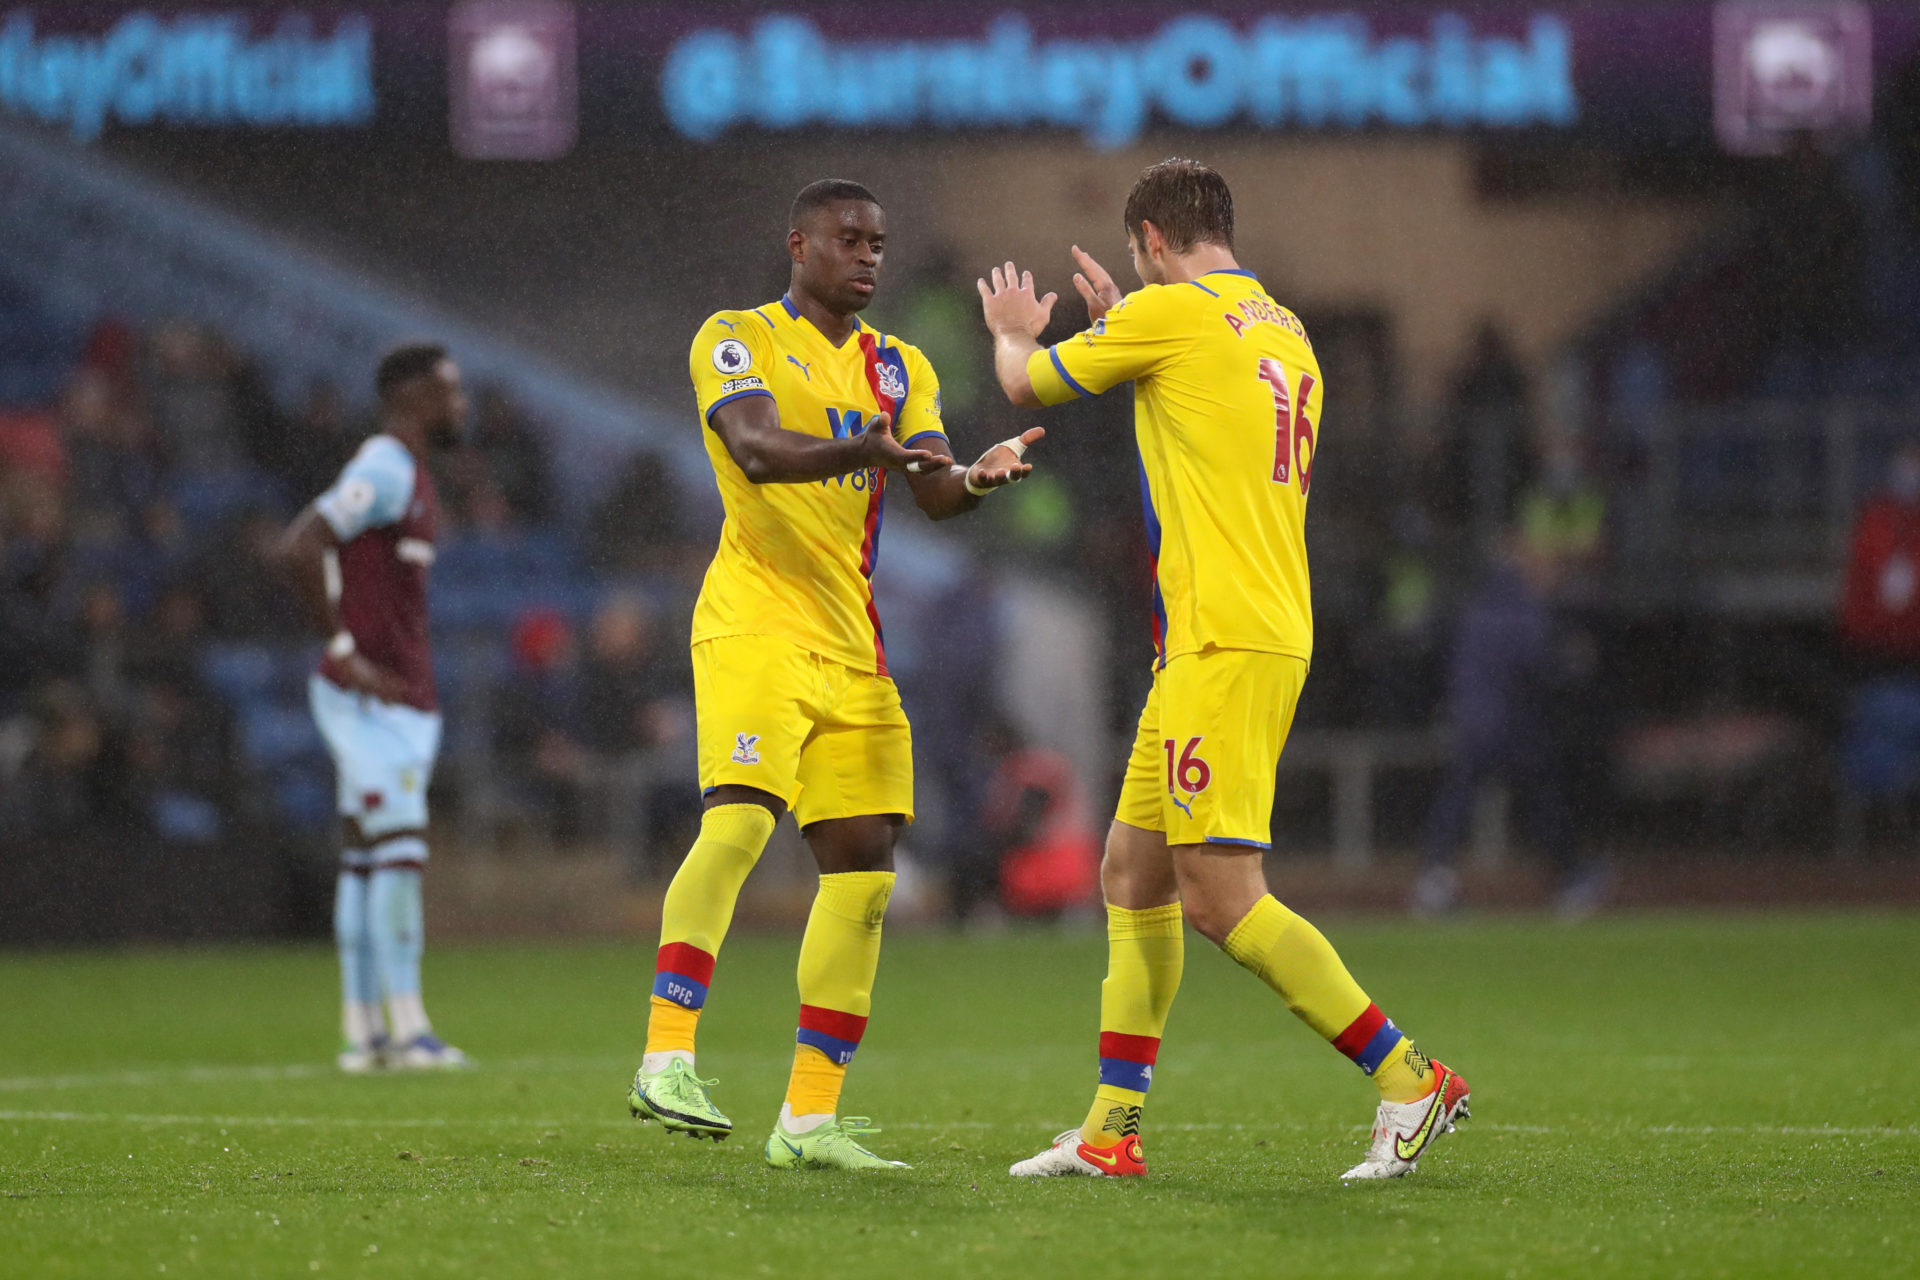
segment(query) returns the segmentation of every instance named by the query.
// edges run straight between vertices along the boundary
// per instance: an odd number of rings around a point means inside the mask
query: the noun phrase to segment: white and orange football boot
[[[1374,1180],[1400,1177],[1414,1170],[1419,1160],[1439,1137],[1454,1131],[1456,1121],[1469,1118],[1470,1087],[1462,1077],[1435,1060],[1432,1064],[1438,1076],[1435,1090],[1425,1098],[1409,1103],[1380,1102],[1368,1151],[1362,1162],[1342,1174],[1343,1180]]]
[[[1138,1136],[1129,1136],[1112,1147],[1094,1147],[1082,1141],[1081,1129],[1073,1128],[1060,1134],[1047,1150],[1010,1166],[1009,1174],[1016,1177],[1084,1176],[1112,1177],[1143,1176],[1148,1172],[1142,1147]]]

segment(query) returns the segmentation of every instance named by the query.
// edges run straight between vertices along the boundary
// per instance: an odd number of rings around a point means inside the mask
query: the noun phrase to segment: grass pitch
[[[905,1276],[1582,1276],[1920,1275],[1919,916],[1612,919],[1575,930],[1502,919],[1427,925],[1327,922],[1355,973],[1393,1017],[1473,1082],[1475,1116],[1403,1182],[1343,1188],[1336,1176],[1360,1155],[1374,1091],[1252,979],[1190,935],[1187,973],[1147,1114],[1148,1180],[1013,1182],[1004,1169],[1080,1118],[1089,1095],[1104,945],[1094,934],[1019,933],[983,940],[895,932],[884,955],[872,1025],[851,1077],[846,1109],[884,1123],[876,1148],[915,1166],[897,1177],[774,1173],[759,1160],[791,1052],[795,938],[730,940],[702,1029],[702,1066],[740,1130],[725,1146],[669,1138],[623,1112],[650,979],[651,943],[430,949],[427,992],[440,1029],[482,1062],[471,1075],[342,1079],[331,1068],[334,960],[319,946],[0,957],[0,1275]]]

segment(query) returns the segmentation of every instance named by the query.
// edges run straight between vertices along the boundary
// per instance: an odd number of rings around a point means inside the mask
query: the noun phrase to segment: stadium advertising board
[[[7,113],[65,128],[76,140],[92,140],[107,126],[180,125],[278,127],[314,127],[367,124],[374,116],[372,20],[364,14],[345,14],[319,25],[302,13],[287,13],[264,24],[242,12],[197,12],[166,16],[142,9],[121,14],[102,30],[76,30],[40,23],[34,10],[15,10],[0,20],[0,105]]]
[[[1920,49],[1920,9],[1848,0],[1743,0],[1673,6],[1333,4],[1313,9],[1262,3],[1195,6],[1016,4],[976,7],[902,1],[878,25],[865,7],[826,3],[712,7],[547,0],[401,0],[394,4],[212,9],[94,4],[0,11],[0,113],[47,123],[84,142],[107,130],[171,127],[376,129],[401,144],[447,147],[474,159],[542,159],[582,146],[722,145],[740,137],[827,129],[883,134],[1043,131],[1102,148],[1124,146],[1153,129],[1305,133],[1377,131],[1576,134],[1626,146],[1775,150],[1793,129],[1856,132],[1870,120],[1873,85]]]
[[[781,130],[816,125],[881,129],[1051,126],[1075,130],[1098,148],[1132,143],[1155,115],[1183,128],[1213,129],[1239,122],[1262,128],[1568,126],[1578,119],[1569,28],[1551,14],[1529,14],[1518,37],[1486,32],[1456,14],[1437,15],[1422,34],[1377,36],[1364,14],[1342,12],[1297,18],[1266,16],[1244,26],[1208,13],[1182,13],[1142,38],[1101,38],[1085,29],[1041,39],[1022,14],[1000,15],[973,37],[875,40],[834,38],[806,17],[783,13],[760,17],[746,33],[711,27],[682,38],[668,51],[661,77],[661,99],[672,127],[695,139],[711,138],[736,123]]]

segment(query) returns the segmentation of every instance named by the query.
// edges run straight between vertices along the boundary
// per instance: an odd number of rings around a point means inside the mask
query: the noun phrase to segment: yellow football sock
[[[1183,972],[1184,942],[1181,907],[1177,902],[1140,911],[1108,905],[1109,969],[1101,989],[1100,1083],[1081,1133],[1082,1141],[1097,1147],[1112,1146],[1136,1134],[1159,1043]]]
[[[664,901],[662,929],[648,1023],[646,1052],[693,1051],[696,1025],[711,983],[715,959],[725,935],[741,888],[774,830],[776,819],[768,809],[756,804],[715,806],[703,815],[699,836],[671,882]]]
[[[847,1070],[846,1066],[834,1062],[824,1053],[810,1045],[800,1044],[796,1048],[785,1099],[789,1113],[793,1116],[829,1115],[836,1111]]]
[[[692,1054],[695,1048],[695,1033],[701,1010],[686,1008],[671,1000],[656,995],[651,997],[647,1029],[645,1053],[679,1051]]]
[[[884,915],[895,881],[894,872],[853,872],[822,875],[802,943],[797,976],[801,1004],[795,1056],[785,1103],[792,1116],[835,1113],[848,1065],[857,1049],[870,1013],[872,988],[877,969]]]
[[[1276,990],[1295,1014],[1360,1066],[1373,1079],[1387,1101],[1411,1101],[1430,1093],[1434,1082],[1425,1060],[1369,999],[1348,972],[1330,943],[1313,925],[1265,894],[1230,933],[1223,947],[1232,958]]]
[[[1373,1079],[1385,1101],[1401,1103],[1414,1101],[1429,1095],[1437,1088],[1438,1082],[1430,1061],[1425,1054],[1415,1048],[1410,1038],[1400,1033],[1394,1043],[1373,1073]]]

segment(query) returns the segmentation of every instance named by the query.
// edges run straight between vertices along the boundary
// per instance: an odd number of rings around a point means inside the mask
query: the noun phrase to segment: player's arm
[[[944,520],[973,510],[995,489],[1016,483],[1032,472],[1033,466],[1023,460],[1026,448],[1044,437],[1046,429],[1035,427],[987,449],[971,467],[954,464],[930,473],[908,472],[908,480],[917,506],[934,521]],[[942,435],[939,447],[948,447]]]
[[[702,420],[720,437],[730,456],[751,483],[784,484],[818,481],[877,467],[892,470],[945,468],[952,459],[931,449],[903,449],[887,422],[875,424],[859,435],[832,439],[786,430],[781,426],[778,407],[763,372],[775,364],[779,355],[770,342],[765,322],[749,312],[718,312],[698,331],[689,354],[689,370]]]
[[[894,437],[889,420],[883,414],[862,433],[845,439],[830,439],[786,430],[780,426],[777,406],[769,395],[748,395],[720,404],[708,421],[748,480],[756,484],[804,483],[826,479],[878,467],[891,471],[934,470],[950,468],[953,459],[933,449],[903,447]]]
[[[350,464],[334,487],[301,512],[284,533],[277,548],[278,556],[319,635],[326,639],[329,653],[350,690],[391,702],[404,693],[405,683],[358,652],[340,616],[339,548],[368,528],[397,519],[411,492],[412,478],[362,451]]]
[[[971,467],[956,464],[936,471],[909,472],[907,477],[917,506],[934,521],[945,520],[972,510],[994,489],[1018,482],[1031,472],[1032,466],[1024,461],[1025,450],[1045,434],[1038,427],[987,449]],[[952,451],[942,417],[938,377],[930,363],[915,349],[905,348],[912,391],[900,406],[896,434],[909,447],[922,447],[951,455]]]
[[[1057,293],[1036,297],[1032,272],[1018,273],[1010,260],[1002,267],[993,268],[990,279],[977,280],[987,326],[993,338],[996,377],[1011,402],[1017,406],[1037,407],[1042,404],[1026,371],[1032,355],[1043,350],[1038,340],[1050,319]]]
[[[1088,304],[1092,327],[1048,349],[1039,345],[1038,336],[1048,321],[1056,294],[1035,299],[1031,272],[1017,275],[1012,262],[994,271],[992,282],[979,281],[985,317],[995,339],[996,373],[1009,399],[1018,406],[1051,405],[1100,394],[1115,385],[1153,373],[1192,345],[1198,333],[1169,288],[1149,288],[1124,299],[1108,273],[1075,245],[1074,256],[1081,269],[1075,276],[1076,287]]]

